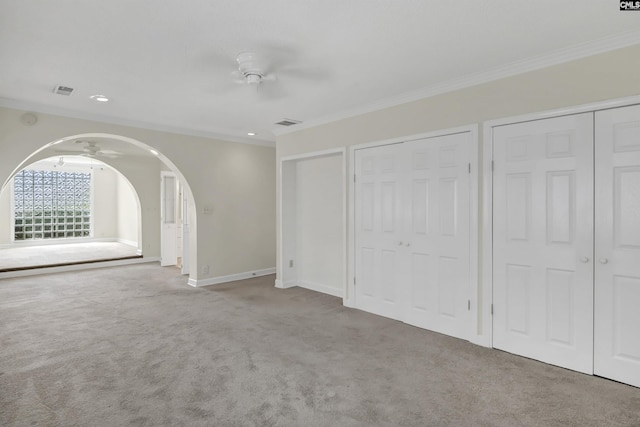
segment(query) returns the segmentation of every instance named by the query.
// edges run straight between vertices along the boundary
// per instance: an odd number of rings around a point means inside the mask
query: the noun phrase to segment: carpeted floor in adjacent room
[[[280,290],[273,288],[273,275],[199,289],[188,287],[177,269],[142,264],[130,266],[0,280],[0,426],[12,426],[480,426],[640,426],[640,389],[607,380],[577,373],[475,345],[345,307],[337,298],[298,288]]]

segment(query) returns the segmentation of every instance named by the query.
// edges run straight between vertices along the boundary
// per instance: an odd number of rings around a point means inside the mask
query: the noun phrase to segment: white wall
[[[343,243],[342,156],[335,155],[296,161],[296,245],[297,281],[299,285],[339,296],[343,296]]]
[[[599,54],[534,71],[403,104],[281,135],[277,139],[277,159],[300,154],[407,136],[473,124],[480,124],[488,120],[567,107],[640,94],[640,87],[637,83],[640,72],[640,44],[629,47]],[[478,281],[480,285],[477,310],[479,334],[483,333],[483,294],[480,269]],[[482,265],[481,228],[477,239],[480,243],[478,265]],[[479,211],[482,212],[482,200],[478,199]],[[481,213],[477,223],[484,224]],[[483,172],[480,168],[477,172],[480,178]],[[482,140],[478,151],[482,154]],[[278,278],[282,277],[283,272],[278,271]],[[347,176],[352,176],[352,171],[348,171]],[[477,193],[482,196],[482,187]],[[279,248],[283,243],[278,239]]]
[[[118,174],[116,183],[117,191],[117,208],[116,212],[117,218],[117,236],[121,241],[138,246],[139,220],[139,209],[137,199],[132,187],[123,175]]]
[[[9,186],[3,190],[0,189],[0,245],[7,244],[12,241],[13,227],[11,219],[11,202],[10,198],[11,192]]]
[[[69,136],[104,134],[132,139],[158,151],[170,161],[189,185],[195,204],[190,242],[191,254],[198,254],[190,259],[191,279],[198,281],[275,267],[275,180],[275,150],[270,147],[244,144],[216,139],[177,134],[36,112],[39,121],[33,126],[26,126],[19,120],[25,110],[0,107],[0,183],[4,183],[24,160],[46,144]],[[107,162],[126,176],[140,197],[142,216],[142,240],[144,255],[160,256],[159,185],[159,165],[143,165],[126,157]],[[202,272],[205,265],[210,266],[208,275]]]
[[[118,200],[117,181],[118,178],[116,172],[107,167],[94,167],[93,172],[93,238],[116,238],[118,233],[118,207],[116,201]]]

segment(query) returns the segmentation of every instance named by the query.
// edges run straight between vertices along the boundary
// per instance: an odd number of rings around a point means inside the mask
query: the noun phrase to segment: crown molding
[[[0,107],[54,115],[71,118],[94,121],[103,123],[126,126],[148,130],[212,139],[245,144],[269,147],[275,147],[275,142],[261,139],[252,139],[212,132],[203,131],[163,125],[140,121],[124,119],[115,117],[77,111],[48,106],[12,99],[0,97]]]
[[[600,39],[595,41],[583,43],[565,48],[559,49],[549,53],[532,57],[517,61],[485,71],[454,79],[396,96],[383,99],[364,105],[306,121],[302,123],[284,129],[276,128],[271,131],[277,136],[288,134],[348,118],[357,116],[391,107],[486,83],[572,61],[638,44],[640,44],[640,30],[635,30]]]

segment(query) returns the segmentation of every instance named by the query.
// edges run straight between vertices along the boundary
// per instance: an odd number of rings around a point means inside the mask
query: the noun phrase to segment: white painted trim
[[[277,136],[287,134],[356,116],[454,91],[482,84],[572,61],[602,53],[634,45],[640,43],[640,31],[635,30],[601,39],[564,48],[545,54],[510,63],[485,71],[465,76],[389,98],[365,105],[331,114],[318,118],[307,120],[302,123],[285,128],[275,128],[271,131]]]
[[[494,127],[532,121],[545,119],[555,117],[578,114],[588,112],[595,112],[601,110],[623,107],[638,104],[640,104],[640,95],[633,96],[584,104],[557,109],[527,114],[496,119],[484,122],[484,126]]]
[[[307,159],[317,158],[335,155],[342,154],[345,152],[345,148],[332,148],[334,149],[318,150],[320,151],[308,152],[279,158],[281,163],[288,161],[302,160]]]
[[[438,137],[462,133],[469,132],[473,132],[474,127],[477,134],[478,124],[474,124],[472,125],[467,125],[427,132],[391,138],[383,140],[362,143],[350,146],[351,152],[360,149],[370,148],[379,146],[397,144],[410,142],[428,138]],[[354,162],[353,166],[355,166]]]
[[[40,275],[45,274],[51,274],[65,272],[86,270],[136,264],[159,262],[159,257],[145,257],[143,258],[137,258],[111,261],[97,262],[64,266],[41,268],[13,271],[0,273],[0,279]]]
[[[477,344],[484,345],[483,337],[478,332],[479,325],[477,316],[479,287],[478,277],[479,273],[478,252],[479,227],[478,220],[479,215],[478,196],[479,175],[478,170],[479,165],[478,148],[479,142],[478,138],[479,128],[477,124],[452,128],[378,141],[359,144],[350,146],[349,157],[350,172],[349,177],[349,208],[348,222],[350,231],[348,235],[349,253],[347,289],[347,294],[349,298],[345,298],[344,306],[356,308],[354,280],[355,276],[355,184],[353,177],[355,170],[355,150],[380,146],[404,143],[422,139],[438,137],[469,132],[471,137],[469,159],[472,169],[469,184],[471,202],[469,207],[470,211],[470,247],[469,251],[470,261],[470,283],[469,296],[475,309],[471,316],[469,341]],[[477,314],[473,317],[473,313]]]
[[[280,242],[279,255],[280,262],[279,266],[279,270],[283,275],[285,270],[284,249],[283,226],[283,207],[284,193],[283,189],[284,185],[283,176],[284,162],[294,162],[302,160],[307,160],[338,155],[342,156],[343,191],[342,206],[342,221],[343,225],[342,236],[342,246],[343,250],[342,259],[342,273],[343,279],[342,290],[342,295],[335,295],[343,298],[343,304],[347,306],[348,288],[347,282],[348,272],[347,265],[348,261],[347,234],[347,192],[346,194],[348,176],[347,173],[346,147],[329,149],[288,156],[280,158],[279,167],[279,174],[280,178],[279,189],[280,198],[279,203],[279,237]],[[291,281],[285,282],[277,278],[275,285],[278,288],[286,288],[297,285],[291,283]]]
[[[282,280],[276,279],[276,287],[280,289],[286,289],[291,288],[297,286],[295,282],[296,281],[291,280],[283,282]]]
[[[187,283],[191,286],[195,287],[199,287],[220,284],[257,277],[262,276],[274,274],[276,270],[274,266],[273,268],[271,268],[256,270],[240,273],[203,279],[197,279],[189,278]]]
[[[493,316],[491,313],[491,308],[493,301],[493,171],[492,167],[493,155],[493,127],[485,123],[483,127],[483,196],[482,252],[482,281],[483,285],[482,292],[482,333],[479,335],[477,344],[489,347],[493,347]]]
[[[127,119],[120,118],[92,113],[76,111],[34,103],[5,98],[0,97],[0,107],[42,113],[77,119],[95,121],[103,123],[118,125],[161,132],[205,138],[228,142],[233,142],[275,148],[275,142],[270,140],[248,138],[235,136],[222,133],[212,132],[201,130],[191,129]]]
[[[479,272],[479,253],[478,249],[479,235],[479,226],[478,222],[479,214],[479,184],[480,180],[479,169],[479,125],[472,125],[469,130],[470,134],[469,160],[471,167],[469,181],[470,202],[469,207],[469,271],[469,300],[471,301],[469,341],[475,344],[478,339],[479,333],[478,309],[480,309],[478,296],[480,291]]]
[[[344,289],[339,289],[323,284],[306,281],[299,281],[295,286],[307,289],[313,291],[330,295],[344,299]]]
[[[138,243],[137,242],[125,239],[118,238],[115,240],[119,243],[121,243],[129,246],[138,247]]]
[[[137,243],[113,237],[109,238],[102,237],[98,238],[94,237],[81,237],[77,238],[63,238],[55,239],[57,238],[36,240],[15,241],[12,243],[4,244],[0,245],[0,249],[6,249],[22,247],[44,246],[53,245],[76,244],[98,242],[117,242],[137,247]]]
[[[342,222],[343,226],[342,233],[342,269],[343,267],[342,276],[342,291],[343,305],[351,308],[350,295],[348,292],[348,264],[349,260],[348,251],[348,219],[347,217],[348,207],[347,203],[348,199],[348,182],[350,181],[347,166],[347,151],[344,147],[341,154],[342,158],[342,167],[343,181],[342,190],[343,194],[342,201]]]

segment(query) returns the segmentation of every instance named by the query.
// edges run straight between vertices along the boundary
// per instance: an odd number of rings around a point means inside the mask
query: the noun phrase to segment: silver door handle
[[[400,240],[398,243],[398,246],[402,246],[403,244],[402,240],[401,242]]]
[[[580,261],[583,263],[587,263],[589,262],[589,258],[585,256],[584,256],[580,258]]]
[[[599,259],[599,262],[602,264],[606,264],[608,263],[608,259],[606,258],[603,258]]]
[[[408,242],[404,245],[407,247],[411,246],[410,245],[410,243]]]

